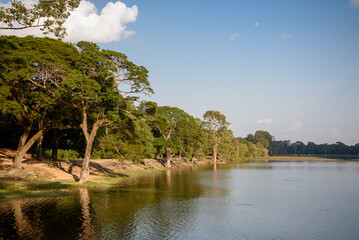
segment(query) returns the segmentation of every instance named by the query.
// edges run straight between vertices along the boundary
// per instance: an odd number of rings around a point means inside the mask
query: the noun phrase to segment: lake
[[[270,163],[260,163],[220,165],[214,170],[212,166],[194,167],[172,170],[128,180],[113,188],[107,189],[76,189],[63,196],[50,198],[34,198],[9,201],[0,204],[0,239],[299,239],[359,239],[359,162],[272,162]]]

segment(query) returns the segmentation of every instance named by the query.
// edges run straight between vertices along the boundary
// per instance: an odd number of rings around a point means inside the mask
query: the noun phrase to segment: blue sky
[[[125,22],[129,37],[107,43],[98,43],[101,47],[123,52],[136,64],[143,65],[150,71],[150,82],[156,93],[151,97],[146,99],[154,101],[161,105],[177,106],[195,117],[201,117],[206,110],[218,110],[227,116],[235,135],[243,137],[258,130],[267,130],[278,140],[285,140],[322,143],[332,143],[339,141],[349,144],[359,144],[359,0],[230,0],[226,1],[202,0],[191,1],[123,0],[127,7],[132,9],[132,19]],[[99,11],[107,5],[109,1],[92,1]]]
[[[236,136],[243,137],[260,129],[268,131],[279,140],[299,140],[304,142],[311,141],[318,143],[342,141],[347,144],[359,143],[359,25],[357,21],[359,17],[359,8],[351,7],[348,1],[310,0],[306,1],[262,0],[243,1],[125,1],[127,6],[137,5],[139,10],[137,21],[127,26],[136,33],[127,39],[112,44],[101,44],[105,48],[111,48],[125,53],[135,62],[149,68],[151,83],[156,93],[151,99],[162,105],[176,106],[197,117],[201,117],[206,110],[213,109],[218,110],[226,115]]]
[[[236,136],[243,137],[260,129],[268,131],[279,140],[288,140],[313,141],[318,143],[342,141],[347,144],[359,143],[359,23],[359,8],[351,7],[349,1],[335,0],[320,0],[294,1],[281,0],[215,1],[154,1],[122,1],[128,6],[137,5],[138,15],[136,22],[129,24],[127,28],[137,33],[124,40],[108,44],[101,44],[102,47],[114,49],[125,53],[136,63],[146,66],[150,72],[150,81],[156,93],[150,99],[162,105],[176,106],[197,117],[201,117],[206,110],[215,109],[226,115]],[[97,1],[98,9],[104,6],[104,1]]]

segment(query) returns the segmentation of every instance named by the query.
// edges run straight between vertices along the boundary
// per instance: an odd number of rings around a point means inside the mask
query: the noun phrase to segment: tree
[[[154,139],[153,135],[151,131],[151,127],[146,124],[146,119],[149,115],[147,111],[143,114],[142,110],[137,110],[132,100],[126,99],[127,105],[126,111],[120,111],[117,120],[112,122],[100,131],[96,142],[94,148],[96,156],[100,156],[102,158],[111,158],[126,159],[138,162],[145,158],[154,158],[154,149],[153,145]]]
[[[218,146],[217,155],[222,157],[227,160],[234,160],[237,156],[237,148],[236,150],[237,144],[235,137],[234,139],[233,133],[230,129],[226,129],[221,135],[221,141],[220,141]]]
[[[261,144],[263,147],[268,149],[273,140],[273,137],[267,131],[259,130],[258,132],[257,130],[254,136],[255,143],[261,143]]]
[[[198,154],[198,149],[194,149],[200,147],[198,146],[202,141],[202,136],[200,128],[200,126],[196,121],[194,117],[186,113],[182,115],[182,119],[178,122],[177,127],[177,131],[175,131],[173,137],[178,144],[176,145],[178,146],[177,150],[180,160],[183,154],[185,157],[191,158]]]
[[[153,93],[148,80],[148,70],[142,66],[138,66],[128,60],[126,55],[118,52],[107,50],[100,50],[97,44],[82,41],[77,44],[80,54],[76,64],[77,69],[71,72],[65,82],[64,80],[66,90],[62,93],[67,102],[77,110],[81,118],[80,128],[82,129],[86,142],[86,149],[79,182],[81,184],[86,182],[89,174],[89,164],[93,145],[98,129],[110,120],[116,121],[118,117],[118,111],[124,110],[120,104],[126,95],[140,93]],[[122,84],[126,84],[127,88],[121,88]]]
[[[180,127],[182,123],[189,115],[179,108],[166,106],[162,106],[157,108],[157,114],[156,119],[152,122],[152,126],[159,132],[160,138],[163,138],[163,140],[158,140],[156,141],[158,145],[164,145],[166,152],[166,166],[169,168],[171,165],[170,161],[172,157],[172,152],[171,148],[175,145],[175,142],[171,141],[171,137],[175,131],[179,131]]]
[[[248,134],[246,138],[246,140],[252,143],[255,143],[255,139],[253,134]]]
[[[213,155],[213,160],[214,164],[216,164],[217,156],[217,148],[219,143],[220,143],[223,133],[225,133],[229,124],[226,120],[226,117],[218,111],[217,111],[210,110],[205,112],[203,116],[204,120],[202,123],[202,128],[208,131],[209,133],[209,137],[211,142]]]
[[[39,27],[41,31],[45,34],[52,33],[57,37],[62,38],[66,36],[66,29],[62,26],[66,20],[70,15],[70,11],[78,7],[81,1],[82,0],[39,0],[38,3],[34,4],[28,9],[23,2],[15,0],[10,1],[11,7],[6,8],[4,7],[0,7],[0,22],[2,22],[7,26],[3,27],[0,27],[0,29],[4,29],[19,30],[29,28]]]
[[[73,45],[64,43],[58,40],[46,38],[38,38],[32,37],[20,38],[12,36],[0,36],[0,110],[4,113],[11,115],[18,125],[22,127],[22,132],[17,149],[16,155],[14,159],[14,167],[20,169],[23,157],[30,147],[43,136],[45,132],[54,127],[64,119],[69,116],[70,112],[66,112],[66,108],[59,105],[57,92],[66,76],[67,72],[74,67],[74,63],[77,56],[77,50]],[[36,129],[36,133],[30,137],[30,131]]]

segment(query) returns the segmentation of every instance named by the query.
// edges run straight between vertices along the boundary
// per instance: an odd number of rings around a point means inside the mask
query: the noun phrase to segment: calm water
[[[0,204],[0,239],[302,239],[359,239],[359,163],[288,162],[286,163],[251,164],[240,164],[229,166],[219,166],[217,171],[207,167],[167,171],[160,174],[140,178],[123,183],[118,187],[105,190],[74,190],[71,195],[53,198],[36,198],[11,201]]]

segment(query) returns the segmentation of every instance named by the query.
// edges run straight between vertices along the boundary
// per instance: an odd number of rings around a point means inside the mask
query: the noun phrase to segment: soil
[[[0,182],[11,180],[34,181],[47,181],[78,180],[80,175],[82,160],[62,160],[54,161],[48,158],[44,158],[40,161],[37,160],[36,155],[30,154],[26,154],[23,161],[21,169],[12,169],[12,161],[17,151],[10,149],[0,149]],[[108,175],[113,176],[120,176],[124,177],[128,176],[126,172],[131,171],[153,169],[165,169],[165,159],[145,159],[139,164],[135,164],[130,161],[125,161],[121,162],[115,159],[102,159],[100,160],[91,160],[90,165],[90,170],[89,181]],[[179,159],[175,158],[171,160],[171,167],[176,168],[184,166],[189,166],[195,164],[208,164],[209,159],[205,159],[201,161],[191,161],[185,158]]]

